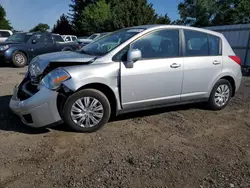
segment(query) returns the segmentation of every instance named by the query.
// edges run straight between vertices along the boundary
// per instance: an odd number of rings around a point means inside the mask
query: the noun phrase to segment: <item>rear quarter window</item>
[[[215,56],[222,55],[221,44],[221,38],[213,35],[208,35],[209,39],[209,48],[210,54],[211,56]]]

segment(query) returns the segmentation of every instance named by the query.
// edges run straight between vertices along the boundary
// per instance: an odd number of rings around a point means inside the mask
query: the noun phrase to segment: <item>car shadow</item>
[[[158,108],[147,110],[140,111],[123,114],[113,117],[110,118],[109,122],[116,122],[124,120],[127,120],[135,118],[140,118],[155,115],[159,115],[165,113],[177,111],[181,111],[185,110],[196,109],[207,110],[206,105],[203,104],[205,103],[195,103],[193,104],[189,104],[176,106],[168,107]],[[58,131],[69,132],[75,132],[66,125],[64,124],[58,126],[52,127],[51,128]]]
[[[27,126],[23,124],[19,118],[9,109],[9,102],[12,96],[8,95],[6,96],[1,96],[0,99],[0,131],[10,131],[22,133],[27,134],[44,134],[50,132],[50,129],[66,132],[73,132],[67,125],[63,124],[51,127],[49,128],[51,129],[45,128],[32,128]],[[202,103],[198,103],[196,104],[192,104],[177,106],[172,107],[158,108],[150,110],[146,110],[142,111],[129,113],[120,115],[116,117],[111,117],[110,122],[115,122],[123,120],[126,120],[134,118],[144,117],[148,116],[157,115],[164,113],[176,111],[193,109],[193,108],[206,110],[204,109],[206,109]]]
[[[43,134],[49,132],[49,129],[44,129],[46,128],[41,129],[37,129],[29,127],[23,124],[20,120],[9,108],[9,102],[11,98],[11,95],[6,95],[8,96],[0,96],[0,131],[10,131],[22,133],[27,134]]]

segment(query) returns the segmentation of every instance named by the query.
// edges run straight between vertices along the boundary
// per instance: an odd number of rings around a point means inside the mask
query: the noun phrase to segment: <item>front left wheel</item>
[[[28,60],[25,54],[21,52],[17,51],[13,53],[12,57],[12,61],[14,66],[19,68],[23,67],[27,65]]]
[[[81,91],[80,91],[70,96],[66,101],[63,108],[63,116],[64,122],[68,125],[74,130],[78,132],[93,132],[98,130],[99,129],[108,122],[111,113],[111,109],[109,101],[105,95],[101,92],[97,90],[93,89],[86,89]]]

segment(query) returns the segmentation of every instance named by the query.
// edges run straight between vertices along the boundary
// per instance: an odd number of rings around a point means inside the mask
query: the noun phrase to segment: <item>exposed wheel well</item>
[[[236,96],[235,95],[235,90],[236,88],[234,79],[230,76],[226,76],[221,78],[222,79],[228,80],[231,84],[233,89],[232,93],[232,97]]]
[[[104,84],[96,83],[90,83],[92,84],[88,84],[82,87],[77,90],[78,91],[85,89],[95,89],[100,91],[105,94],[105,95],[108,99],[110,103],[111,107],[111,116],[116,115],[117,111],[117,103],[116,98],[114,93],[111,89],[111,88]]]

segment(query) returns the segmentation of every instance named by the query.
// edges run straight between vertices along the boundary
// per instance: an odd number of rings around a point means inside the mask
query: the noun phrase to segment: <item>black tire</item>
[[[28,60],[25,54],[19,51],[17,51],[13,53],[12,56],[12,62],[14,66],[19,68],[24,67],[27,65]],[[18,55],[21,59],[22,57],[22,61],[20,63],[17,59],[17,57]]]
[[[213,110],[220,110],[225,108],[228,104],[231,98],[233,90],[231,83],[228,80],[224,79],[220,79],[214,86],[210,95],[210,97],[208,103],[208,107]],[[229,95],[228,99],[225,104],[220,106],[217,104],[216,104],[215,100],[215,96],[217,89],[222,85],[227,85],[229,89]]]
[[[65,103],[63,109],[63,119],[66,124],[71,127],[74,131],[88,133],[95,132],[107,123],[110,117],[111,113],[111,109],[109,101],[105,95],[101,92],[97,90],[93,89],[84,89],[73,94],[69,97],[68,98]],[[79,99],[83,98],[84,97],[91,97],[97,99],[101,104],[103,108],[103,116],[99,123],[92,127],[82,127],[74,122],[71,116],[71,109],[74,103]]]

